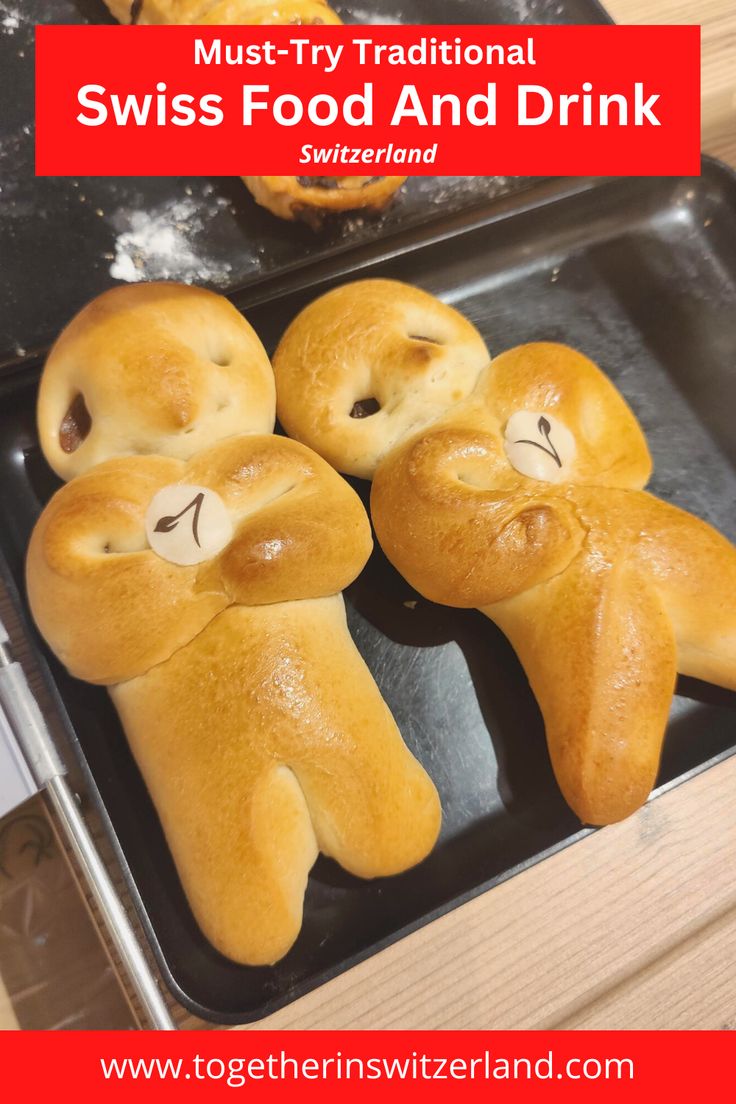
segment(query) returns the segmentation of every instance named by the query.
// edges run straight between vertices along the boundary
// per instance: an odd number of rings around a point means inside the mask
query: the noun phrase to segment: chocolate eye
[[[441,341],[427,336],[421,335],[409,335],[409,340],[431,344],[439,346],[445,344]]]
[[[59,435],[60,446],[65,453],[70,454],[75,452],[89,435],[92,425],[91,417],[82,394],[80,393],[75,396],[63,418],[60,426]]]
[[[357,401],[350,412],[350,417],[356,419],[362,419],[371,417],[380,411],[381,407],[377,399],[373,397]]]

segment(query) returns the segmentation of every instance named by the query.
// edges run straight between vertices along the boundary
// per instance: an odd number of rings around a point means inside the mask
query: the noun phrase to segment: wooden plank
[[[591,1004],[583,1006],[554,1025],[566,1029],[619,1029],[736,1030],[736,913],[730,908],[658,959],[612,988]]]
[[[3,983],[2,977],[0,977],[0,1030],[16,1030],[19,1026],[17,1019],[14,1013],[12,1003],[9,995]]]
[[[617,993],[631,1001],[631,979],[666,978],[678,957],[689,974],[678,981],[687,996],[687,1014],[694,1022],[725,1023],[733,1016],[733,981],[713,970],[705,975],[693,951],[703,934],[723,931],[722,940],[736,942],[736,883],[733,877],[733,856],[736,851],[736,761],[735,757],[660,798],[625,823],[602,830],[441,919],[263,1022],[260,1026],[276,1028],[551,1028],[594,1019],[598,1027],[616,1021]],[[652,1026],[669,1026],[667,1007],[646,1007]]]

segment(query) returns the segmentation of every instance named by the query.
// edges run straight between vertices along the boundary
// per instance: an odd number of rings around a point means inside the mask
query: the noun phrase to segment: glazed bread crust
[[[315,449],[341,472],[370,479],[380,459],[409,434],[434,421],[450,406],[471,393],[490,357],[482,338],[466,319],[425,292],[393,281],[371,280],[339,287],[308,306],[289,326],[272,361],[277,383],[279,417],[288,434]],[[355,406],[372,399],[378,411],[365,417],[356,416]]]
[[[324,0],[165,0],[106,0],[107,7],[121,23],[143,25],[197,24],[203,25],[341,25],[342,21]],[[353,211],[382,212],[406,181],[407,176],[379,177],[331,177],[329,186],[324,183],[306,183],[303,178],[282,176],[244,176],[242,179],[258,204],[286,221],[303,220],[319,229],[326,215]]]
[[[284,956],[300,932],[305,881],[319,849],[355,875],[366,878],[394,875],[420,862],[434,846],[440,823],[439,801],[432,782],[404,744],[389,711],[348,632],[342,597],[334,597],[257,607],[232,606],[214,620],[189,646],[143,676],[115,687],[111,693],[159,813],[187,895],[203,932],[224,955],[249,964],[270,964]]]
[[[300,219],[320,228],[325,215],[359,210],[381,212],[387,207],[408,178],[404,176],[366,178],[362,177],[331,177],[329,186],[323,183],[306,183],[320,178],[276,177],[258,177],[244,176],[243,180],[258,204],[277,216],[288,221]]]
[[[320,849],[360,877],[392,876],[428,855],[439,833],[441,814],[436,788],[406,746],[348,631],[340,590],[359,574],[371,550],[370,526],[358,497],[328,465],[300,444],[282,438],[253,436],[225,440],[188,463],[154,456],[108,461],[63,487],[48,504],[33,534],[27,565],[28,594],[35,620],[47,641],[74,675],[109,686],[133,752],[157,810],[195,917],[204,933],[223,954],[250,965],[269,965],[284,956],[300,933],[306,877]],[[196,567],[178,567],[162,560],[146,544],[144,518],[148,502],[160,487],[180,480],[217,491],[235,519],[235,538],[219,556]]]
[[[28,553],[28,593],[34,617],[46,640],[74,676],[109,686],[137,676],[169,658],[202,631],[218,613],[233,604],[255,606],[335,595],[355,579],[367,561],[372,545],[369,523],[357,494],[324,461],[298,443],[270,435],[231,438],[203,452],[188,463],[154,456],[113,460],[97,466],[60,489],[47,506],[34,531]],[[233,540],[214,558],[190,568],[165,561],[147,544],[145,514],[154,495],[164,487],[179,483],[204,487],[217,492],[231,514],[235,528]]]
[[[275,418],[275,389],[270,361],[252,327],[228,300],[212,292],[174,283],[154,283],[115,287],[86,306],[61,333],[47,358],[39,392],[37,419],[40,444],[49,465],[65,481],[108,459],[127,455],[152,454],[186,460],[216,440],[242,433],[271,433]]]
[[[250,327],[224,299],[178,285],[138,285],[105,294],[74,319],[50,355],[41,385],[39,424],[44,452],[60,473],[74,477],[51,498],[35,527],[27,558],[27,590],[34,618],[51,647],[75,676],[108,686],[159,816],[197,922],[219,951],[244,964],[269,965],[285,955],[299,934],[307,875],[320,849],[363,878],[393,875],[426,857],[438,835],[441,815],[437,790],[407,748],[348,631],[341,591],[358,576],[372,549],[370,525],[358,496],[325,461],[299,443],[274,435],[274,381],[266,355]],[[216,502],[225,519],[225,543],[190,567],[155,552],[150,542],[182,524],[181,516],[158,515],[161,493],[186,501],[192,489]],[[192,541],[205,536],[192,522]]]
[[[644,492],[652,462],[641,428],[620,394],[591,360],[565,346],[543,342],[519,347],[492,359],[478,355],[475,377],[456,356],[458,347],[479,349],[481,339],[467,322],[456,319],[445,338],[444,373],[407,372],[408,354],[392,357],[394,320],[405,316],[421,301],[429,322],[445,325],[450,309],[413,288],[373,280],[338,289],[309,306],[290,327],[275,358],[279,410],[285,427],[343,471],[374,478],[370,507],[378,541],[395,567],[424,596],[450,606],[479,608],[504,630],[520,658],[543,713],[552,765],[565,798],[585,823],[605,824],[627,817],[645,801],[655,782],[677,671],[736,690],[736,550],[731,543],[704,522]],[[562,426],[574,442],[562,470],[550,480],[528,477],[510,462],[508,428],[517,414],[532,411],[536,440],[515,441],[563,465],[553,443]],[[382,398],[381,412],[354,424],[347,416],[354,380]]]
[[[325,0],[230,0],[142,0],[142,4],[135,0],[105,0],[107,7],[118,21],[125,24],[134,22],[138,25],[193,24],[202,25],[289,25],[326,24],[338,25],[342,22]]]

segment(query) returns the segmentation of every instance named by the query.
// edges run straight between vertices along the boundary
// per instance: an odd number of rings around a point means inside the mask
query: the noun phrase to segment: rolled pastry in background
[[[59,337],[46,362],[38,402],[40,446],[53,469],[68,482],[49,501],[34,530],[27,558],[28,595],[36,624],[72,675],[108,687],[155,806],[197,922],[218,951],[243,964],[271,964],[285,955],[299,934],[307,875],[320,850],[360,877],[398,874],[427,856],[439,832],[440,810],[436,789],[405,743],[349,633],[341,590],[359,575],[373,547],[368,519],[357,495],[327,463],[303,445],[274,435],[275,401],[272,367],[254,331],[228,300],[209,292],[169,283],[114,288],[87,306]]]
[[[165,25],[169,24],[190,25],[341,25],[341,20],[324,0],[105,0],[106,5],[116,19],[123,24],[146,25]]]
[[[299,219],[319,229],[327,215],[356,211],[379,213],[385,209],[408,178],[404,177],[283,177],[242,177],[245,183],[258,203],[280,218],[293,221]]]
[[[286,221],[302,220],[318,230],[329,215],[355,211],[378,213],[383,211],[406,181],[408,177],[291,177],[243,176],[243,180],[258,204]],[[271,3],[260,0],[105,0],[108,8],[121,23],[143,25],[187,24],[224,25],[316,25],[323,24],[340,25],[341,21],[324,0],[275,0]]]

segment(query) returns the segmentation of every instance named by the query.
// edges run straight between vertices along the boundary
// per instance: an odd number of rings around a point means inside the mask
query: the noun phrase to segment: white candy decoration
[[[146,535],[152,550],[164,560],[182,566],[192,566],[213,558],[229,544],[233,536],[233,524],[228,510],[219,495],[210,489],[194,485],[174,484],[162,488],[151,501],[146,516]]]
[[[505,432],[505,449],[508,460],[517,471],[532,479],[548,482],[561,482],[567,479],[576,454],[576,444],[574,436],[564,424],[548,412],[517,411],[508,421]]]

